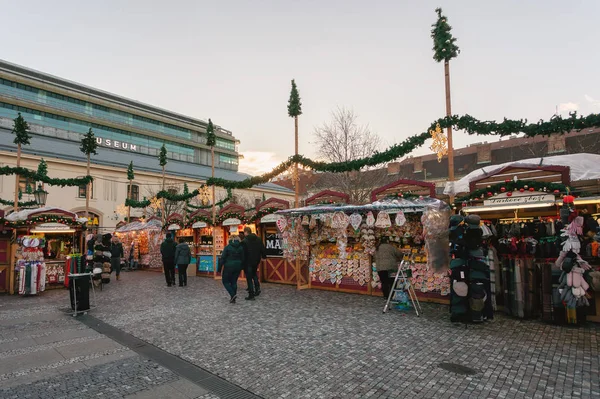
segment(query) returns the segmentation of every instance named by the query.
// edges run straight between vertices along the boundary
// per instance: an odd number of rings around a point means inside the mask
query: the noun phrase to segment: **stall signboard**
[[[283,251],[282,240],[279,234],[275,233],[265,233],[265,244],[266,252],[267,256],[271,256],[282,257],[283,255]]]
[[[270,223],[276,223],[279,219],[283,218],[283,216],[278,214],[271,214],[263,216],[260,221],[261,224]]]
[[[199,221],[192,224],[192,229],[202,228],[206,228],[207,227],[207,223],[205,222]]]
[[[224,226],[237,226],[242,224],[241,220],[236,218],[227,218],[229,219],[225,219],[222,224]]]
[[[505,193],[492,197],[484,201],[484,206],[495,205],[510,205],[514,204],[516,205],[531,204],[552,202],[555,201],[555,197],[553,194],[549,194],[537,192],[528,192],[522,193],[518,192],[514,192],[510,197]]]
[[[67,231],[71,229],[71,227],[67,225],[60,223],[43,223],[36,226],[36,229],[50,232],[51,231],[55,231],[59,232],[62,231]]]
[[[178,230],[182,228],[178,225],[176,224],[172,224],[168,226],[168,230],[172,231],[174,230]]]

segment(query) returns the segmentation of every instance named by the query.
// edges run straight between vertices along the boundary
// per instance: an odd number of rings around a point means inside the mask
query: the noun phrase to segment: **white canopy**
[[[16,212],[13,212],[4,218],[11,222],[24,221],[29,219],[32,215],[41,214],[49,214],[56,213],[63,214],[66,216],[70,216],[76,219],[77,223],[82,224],[86,223],[88,219],[86,218],[78,218],[74,212],[68,211],[60,208],[54,207],[44,207],[40,208],[26,209]]]
[[[575,154],[538,158],[534,158],[494,165],[475,170],[456,182],[447,182],[443,193],[449,195],[453,194],[466,193],[470,191],[470,182],[482,176],[493,174],[504,167],[511,166],[566,166],[570,167],[570,180],[573,181],[600,179],[600,155],[594,154],[580,153],[582,154]]]
[[[146,222],[142,222],[136,221],[137,222],[132,222],[121,227],[114,231],[119,233],[123,233],[132,231],[151,230],[156,230],[160,231],[162,229],[162,225],[160,221],[156,219],[152,219]]]

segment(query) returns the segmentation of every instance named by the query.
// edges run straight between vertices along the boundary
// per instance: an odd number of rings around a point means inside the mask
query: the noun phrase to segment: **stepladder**
[[[412,275],[412,270],[410,266],[412,262],[412,257],[403,259],[398,265],[398,268],[385,305],[382,312],[385,313],[394,305],[398,305],[403,302],[397,299],[404,293],[407,298],[412,304],[412,306],[417,316],[423,313],[413,285],[411,281]]]

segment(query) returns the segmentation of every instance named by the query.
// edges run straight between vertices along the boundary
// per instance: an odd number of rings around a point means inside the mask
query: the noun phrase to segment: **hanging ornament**
[[[505,187],[501,187],[500,191],[503,193],[507,190],[506,189]]]
[[[467,206],[467,203],[465,202],[463,202],[462,205],[463,208]]]
[[[280,231],[280,232],[284,232],[288,224],[287,219],[284,218],[276,220],[276,224],[277,226]]]
[[[529,189],[530,192],[534,192],[536,190],[532,187],[530,188]]]
[[[487,195],[489,197],[491,197],[493,195],[492,192],[488,192]]]
[[[336,212],[333,216],[332,223],[332,227],[345,230],[347,227],[349,223],[349,218],[344,212],[338,211],[340,212]]]
[[[367,226],[369,227],[373,227],[375,223],[375,218],[372,212],[370,210],[367,214],[366,221]]]
[[[505,182],[505,183],[509,183],[512,181],[510,179],[506,179]]]
[[[520,188],[519,190],[522,194],[525,190],[524,188]]]
[[[391,221],[388,213],[382,211],[381,213],[380,211],[377,217],[377,221],[375,223],[375,227],[382,228],[387,228],[391,227]]]
[[[395,221],[396,225],[399,226],[403,226],[406,222],[406,218],[403,212],[401,211],[400,211],[396,214]]]
[[[528,189],[528,185],[524,185],[524,189]]]
[[[357,213],[353,213],[350,217],[349,220],[350,220],[350,224],[355,231],[358,231],[362,222],[362,217],[361,215]]]
[[[310,223],[308,215],[304,215],[302,219],[302,223],[301,224],[305,226],[308,226]]]
[[[509,197],[513,196],[512,195],[512,192],[508,192],[507,195]]]
[[[432,137],[433,142],[430,148],[433,152],[437,154],[438,162],[441,162],[443,156],[448,154],[447,139],[442,130],[438,122],[436,128],[429,131]]]
[[[554,189],[554,194],[557,195],[561,192],[557,189],[555,191]]]

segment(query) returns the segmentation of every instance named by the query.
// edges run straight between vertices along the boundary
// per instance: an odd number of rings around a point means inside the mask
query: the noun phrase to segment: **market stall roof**
[[[583,154],[577,154],[563,155],[539,158],[533,158],[486,167],[474,171],[459,180],[455,182],[447,182],[443,193],[449,195],[470,192],[470,183],[473,181],[485,176],[492,175],[509,166],[518,167],[561,166],[565,166],[570,168],[570,182],[600,179],[600,155],[596,154],[581,153]]]
[[[406,179],[400,179],[372,191],[371,194],[371,201],[376,201],[389,196],[395,195],[400,193],[403,194],[411,193],[417,196],[426,196],[435,197],[435,184],[432,183]]]
[[[76,213],[70,211],[55,207],[43,207],[41,208],[30,209],[26,209],[16,212],[14,212],[9,215],[5,217],[5,220],[12,222],[18,222],[25,221],[33,217],[45,215],[59,215],[66,218],[71,218],[79,224],[84,224],[89,220],[86,218],[79,218]]]
[[[300,208],[281,210],[275,213],[280,214],[300,215],[311,214],[318,214],[336,212],[340,211],[346,213],[377,211],[385,211],[391,213],[394,211],[413,212],[421,212],[428,208],[444,209],[449,207],[445,202],[432,198],[425,198],[421,199],[416,199],[412,200],[404,199],[381,201],[377,201],[371,204],[361,205],[313,205]]]
[[[162,225],[160,220],[154,219],[150,219],[149,221],[143,222],[136,221],[125,225],[121,227],[116,230],[117,233],[123,233],[132,231],[155,230],[162,230]]]

